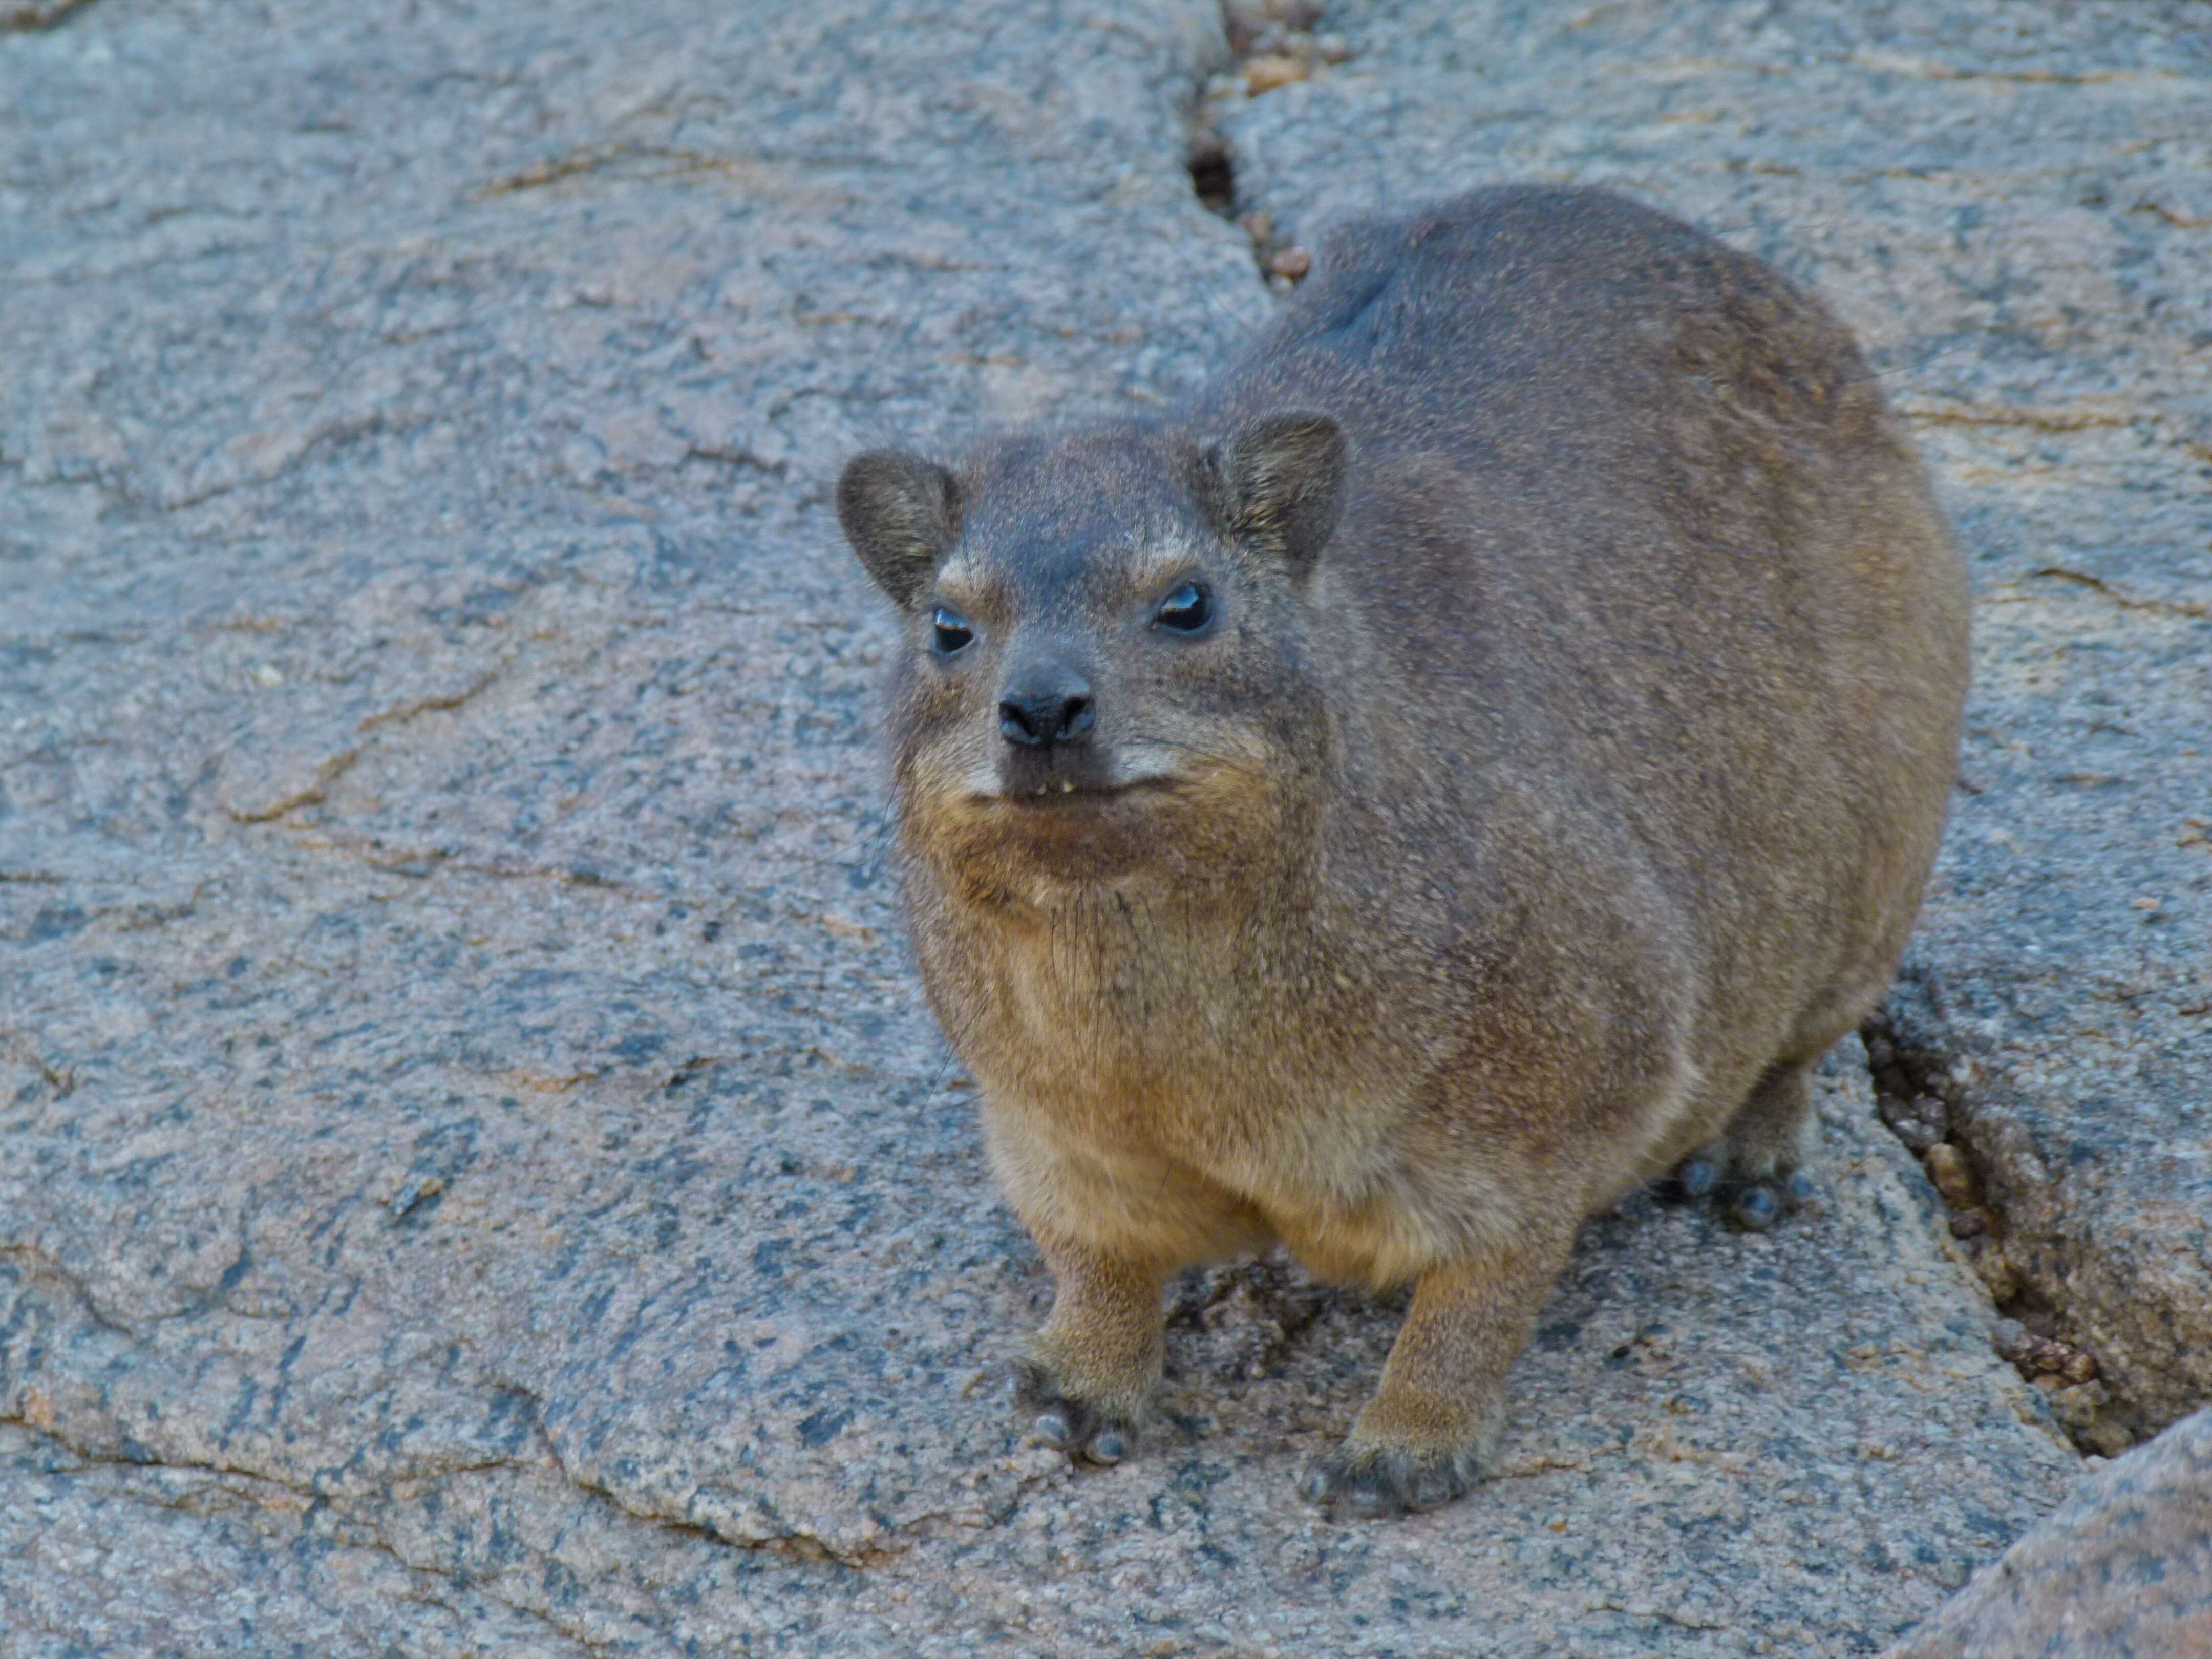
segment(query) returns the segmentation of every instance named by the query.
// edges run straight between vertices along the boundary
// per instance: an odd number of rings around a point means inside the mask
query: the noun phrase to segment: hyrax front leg
[[[1310,1470],[1303,1488],[1310,1499],[1363,1519],[1435,1508],[1468,1490],[1490,1464],[1502,1415],[1504,1376],[1521,1350],[1571,1243],[1571,1230],[1562,1238],[1551,1234],[1434,1269],[1419,1279],[1407,1317],[1389,1354],[1380,1384],[1343,1445]]]
[[[1163,1274],[1132,1260],[1092,1249],[1045,1247],[1056,1285],[1054,1309],[1045,1326],[1032,1338],[1016,1380],[1016,1400],[1034,1416],[1033,1431],[1047,1443],[1098,1463],[1116,1463],[1133,1451],[1149,1396],[1161,1376],[1164,1347]]]

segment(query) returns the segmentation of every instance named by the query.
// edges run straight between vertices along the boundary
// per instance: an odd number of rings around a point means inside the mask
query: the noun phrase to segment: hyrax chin
[[[1162,1364],[1162,1284],[1181,1267],[1284,1244],[1319,1274],[1415,1289],[1375,1395],[1306,1491],[1357,1515],[1438,1504],[1477,1479],[1497,1437],[1505,1377],[1585,1216],[1669,1168],[1759,1228],[1798,1195],[1808,1069],[1882,993],[1911,926],[1945,817],[1968,668],[1966,582],[1917,458],[1843,326],[1773,271],[1668,217],[1593,190],[1494,190],[1340,232],[1293,304],[1192,404],[1167,419],[992,442],[956,467],[879,451],[848,465],[836,501],[851,544],[904,615],[889,729],[911,924],[932,1004],[981,1088],[994,1168],[1056,1275],[1058,1298],[1026,1364],[1025,1399],[1048,1439],[1103,1462],[1127,1456]]]

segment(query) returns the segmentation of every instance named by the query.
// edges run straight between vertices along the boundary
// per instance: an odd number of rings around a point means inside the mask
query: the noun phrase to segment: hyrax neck
[[[1304,1135],[1298,1123],[1376,1074],[1361,1056],[1378,1028],[1370,1010],[1381,998],[1326,890],[1304,869],[1243,871],[1235,884],[1197,888],[1139,878],[1066,885],[1022,900],[994,902],[934,887],[916,893],[916,938],[932,1000],[993,1107],[1070,1145],[1148,1151],[1239,1181],[1282,1158]]]

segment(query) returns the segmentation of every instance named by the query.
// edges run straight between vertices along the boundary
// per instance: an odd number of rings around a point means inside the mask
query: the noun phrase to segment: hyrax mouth
[[[1086,741],[1041,745],[1009,743],[1001,751],[994,770],[996,795],[1010,803],[1033,805],[1040,804],[1070,805],[1109,793],[1116,780],[1110,754]]]
[[[1089,783],[1064,776],[1009,788],[997,799],[1018,807],[1073,808],[1104,805],[1165,790],[1166,780],[1148,779],[1119,782]]]

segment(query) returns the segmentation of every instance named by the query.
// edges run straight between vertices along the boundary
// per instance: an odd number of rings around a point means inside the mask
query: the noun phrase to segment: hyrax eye
[[[974,637],[973,631],[963,617],[948,607],[938,606],[933,615],[933,642],[938,653],[945,655],[954,655],[971,643]]]
[[[1176,633],[1192,636],[1206,632],[1214,618],[1212,595],[1202,584],[1186,581],[1168,594],[1157,609],[1153,620],[1155,626]]]

